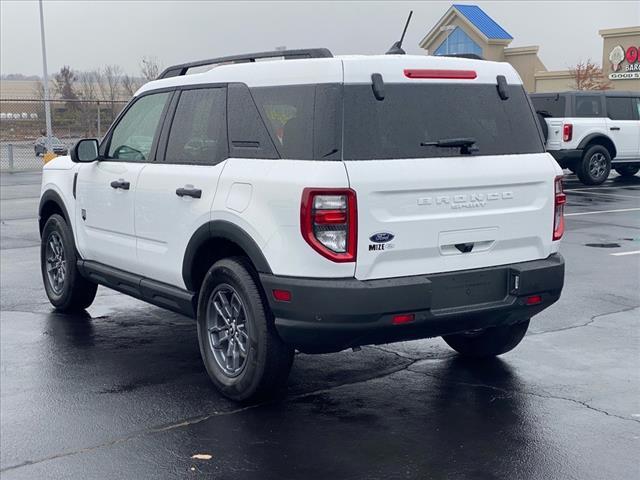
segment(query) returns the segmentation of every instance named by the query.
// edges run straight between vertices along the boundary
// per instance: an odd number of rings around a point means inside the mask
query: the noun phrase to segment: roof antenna
[[[407,54],[402,48],[402,43],[410,21],[413,13],[411,9],[407,20],[401,37],[399,41],[395,42],[392,46],[386,53],[386,54],[390,55]]]

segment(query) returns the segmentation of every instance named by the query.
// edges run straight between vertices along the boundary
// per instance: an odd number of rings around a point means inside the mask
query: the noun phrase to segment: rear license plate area
[[[432,284],[432,309],[447,309],[500,301],[504,299],[508,291],[508,277],[509,269],[501,268],[482,271],[443,274],[430,277]]]

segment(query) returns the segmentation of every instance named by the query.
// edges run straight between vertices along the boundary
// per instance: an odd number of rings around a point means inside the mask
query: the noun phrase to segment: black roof
[[[580,90],[578,91],[548,92],[540,93],[533,93],[529,95],[532,97],[537,97],[559,95],[565,96],[572,95],[582,96],[587,95],[591,96],[596,95],[601,95],[623,97],[631,97],[640,96],[640,92],[634,91],[610,90]]]

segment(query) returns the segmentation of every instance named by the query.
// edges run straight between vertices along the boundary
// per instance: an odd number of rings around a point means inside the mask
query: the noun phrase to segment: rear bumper
[[[570,149],[566,150],[552,150],[548,151],[554,158],[559,164],[562,168],[566,168],[570,165],[578,161],[582,158],[583,150],[581,149]]]
[[[564,281],[564,261],[561,255],[555,254],[545,259],[502,266],[448,273],[365,281],[353,279],[313,279],[259,274],[275,319],[276,329],[285,342],[304,352],[330,352],[367,344],[378,344],[413,339],[439,336],[470,330],[521,322],[540,312],[559,299]],[[400,325],[391,324],[395,314],[412,313],[416,317],[413,322]],[[275,289],[289,290],[291,294],[290,302],[276,301],[271,293]],[[527,306],[527,297],[540,294],[541,302]]]

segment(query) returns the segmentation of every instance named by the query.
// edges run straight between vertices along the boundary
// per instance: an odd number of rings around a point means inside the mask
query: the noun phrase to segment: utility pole
[[[47,152],[53,152],[52,143],[52,131],[49,90],[49,79],[47,69],[47,61],[45,39],[45,35],[43,11],[43,0],[39,0],[40,24],[41,34],[42,56],[43,66],[44,100],[46,127],[46,146]]]

